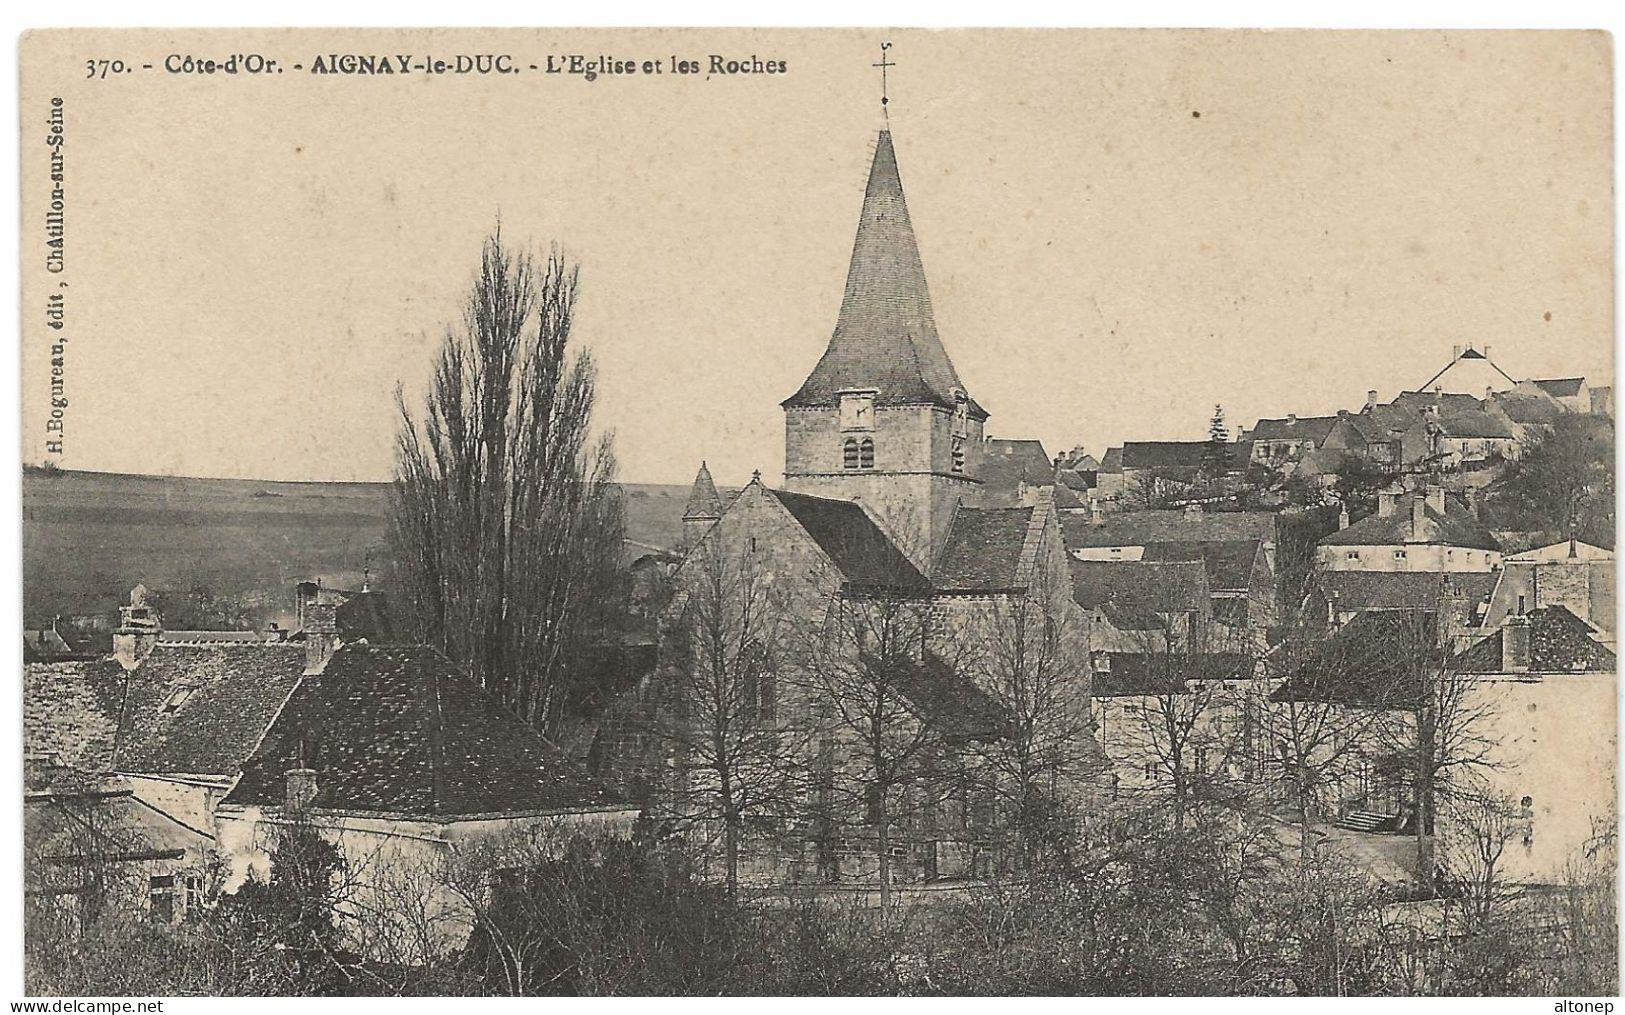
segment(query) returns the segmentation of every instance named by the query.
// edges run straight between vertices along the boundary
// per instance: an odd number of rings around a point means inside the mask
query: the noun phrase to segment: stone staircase
[[[1371,833],[1388,831],[1396,816],[1366,811],[1349,811],[1337,819],[1335,823],[1337,827],[1353,831]]]

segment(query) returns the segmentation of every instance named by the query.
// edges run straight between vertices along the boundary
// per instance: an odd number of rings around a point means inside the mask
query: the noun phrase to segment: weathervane
[[[889,107],[887,68],[897,65],[887,60],[887,52],[892,44],[887,41],[881,43],[882,57],[881,62],[871,65],[880,69],[882,76],[882,95],[881,102],[883,109],[883,114],[889,119]]]

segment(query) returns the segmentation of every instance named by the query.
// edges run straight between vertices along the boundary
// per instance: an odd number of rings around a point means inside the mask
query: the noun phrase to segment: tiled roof
[[[848,582],[858,586],[894,588],[927,588],[928,582],[857,503],[777,490],[767,490],[785,507],[832,561]]]
[[[1321,595],[1329,599],[1334,595],[1337,608],[1342,611],[1397,609],[1416,609],[1435,610],[1453,593],[1473,605],[1485,602],[1494,590],[1498,576],[1496,572],[1378,572],[1330,570],[1318,573],[1314,580]]]
[[[1015,587],[1018,581],[1018,565],[1033,511],[1030,507],[981,509],[962,506],[955,516],[951,530],[933,576],[933,586],[943,591],[1007,590]]]
[[[57,764],[92,774],[112,771],[120,714],[124,697],[126,672],[111,658],[88,660],[24,664],[23,674],[23,752],[30,755],[53,756]]]
[[[339,648],[320,675],[304,679],[253,755],[226,803],[273,806],[284,802],[286,771],[306,766],[317,770],[318,808],[447,816],[560,809],[616,803],[539,734],[430,648],[350,645]]]
[[[1329,416],[1288,419],[1260,419],[1247,435],[1252,441],[1265,440],[1312,440],[1317,446],[1323,442],[1339,418],[1334,415]]]
[[[1199,562],[1092,561],[1070,560],[1075,600],[1086,609],[1109,608],[1135,613],[1151,612],[1165,613],[1201,610],[1209,595],[1205,567]]]
[[[1449,392],[1413,391],[1400,392],[1389,404],[1393,408],[1412,413],[1421,413],[1430,408],[1436,408],[1440,415],[1448,415],[1481,411],[1485,407],[1482,399],[1469,394]]]
[[[1573,397],[1578,395],[1581,387],[1585,382],[1585,378],[1581,377],[1534,380],[1533,383],[1548,394],[1554,397]]]
[[[1120,473],[1123,469],[1123,446],[1109,448],[1105,451],[1098,470],[1101,473]]]
[[[1098,522],[1077,518],[1063,520],[1064,537],[1068,548],[1143,545],[1160,542],[1197,542],[1257,540],[1274,543],[1277,538],[1277,515],[1267,512],[1189,512],[1181,510],[1153,510],[1109,514]]]
[[[1126,469],[1167,468],[1201,468],[1210,447],[1210,441],[1126,441],[1122,447],[1122,466]]]
[[[131,675],[129,692],[122,718],[115,767],[120,772],[234,776],[298,682],[305,667],[305,647],[299,644],[251,644],[227,646],[170,645],[159,643]]]
[[[1472,549],[1499,550],[1500,546],[1492,533],[1465,507],[1452,498],[1446,497],[1446,511],[1442,514],[1430,506],[1425,507],[1422,525],[1413,527],[1412,500],[1423,495],[1414,494],[1402,499],[1390,515],[1373,514],[1343,529],[1328,535],[1321,540],[1322,545],[1349,545],[1394,546],[1413,544],[1441,545]]]
[[[882,129],[874,154],[837,324],[823,356],[797,392],[782,403],[785,407],[837,406],[841,390],[876,388],[876,403],[882,405],[931,404],[954,409],[956,390],[965,390],[937,333],[923,267],[905,201],[890,132]],[[971,399],[969,413],[985,420],[986,413]]]
[[[1200,541],[1162,541],[1146,544],[1142,560],[1151,561],[1198,561],[1204,563],[1210,587],[1213,591],[1243,591],[1251,589],[1253,565],[1261,549],[1260,541],[1254,540]]]
[[[1521,424],[1535,424],[1552,423],[1567,413],[1564,407],[1546,394],[1530,394],[1511,391],[1495,394],[1493,404],[1513,422]]]
[[[1536,673],[1614,672],[1617,665],[1615,653],[1591,637],[1596,630],[1561,605],[1530,610],[1530,657],[1528,671]],[[1475,673],[1505,673],[1503,662],[1503,627],[1457,654],[1454,661],[1461,671]]]
[[[1451,436],[1471,438],[1511,438],[1513,434],[1502,421],[1489,413],[1481,410],[1473,410],[1441,415],[1437,422],[1443,433]]]

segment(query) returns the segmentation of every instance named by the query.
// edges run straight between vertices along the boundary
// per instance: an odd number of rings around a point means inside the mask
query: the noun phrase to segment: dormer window
[[[196,687],[184,686],[175,690],[166,700],[162,708],[164,714],[173,714],[195,693]]]
[[[869,431],[874,429],[876,391],[869,390],[840,393],[840,424],[842,431]]]

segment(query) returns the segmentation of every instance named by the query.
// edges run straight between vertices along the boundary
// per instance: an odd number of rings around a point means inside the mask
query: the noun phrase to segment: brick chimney
[[[1531,629],[1529,616],[1519,613],[1508,615],[1503,622],[1502,631],[1502,651],[1501,670],[1507,673],[1519,673],[1528,671],[1530,664]]]
[[[315,602],[306,607],[304,632],[306,652],[305,676],[318,675],[322,673],[338,646],[336,615],[336,604]]]
[[[130,603],[119,608],[120,622],[113,635],[113,656],[127,672],[136,669],[150,653],[157,643],[162,633],[160,616],[147,602],[148,589],[139,584],[130,592]]]
[[[285,808],[291,814],[298,814],[309,808],[314,802],[318,790],[316,770],[307,768],[289,769],[285,774]]]

